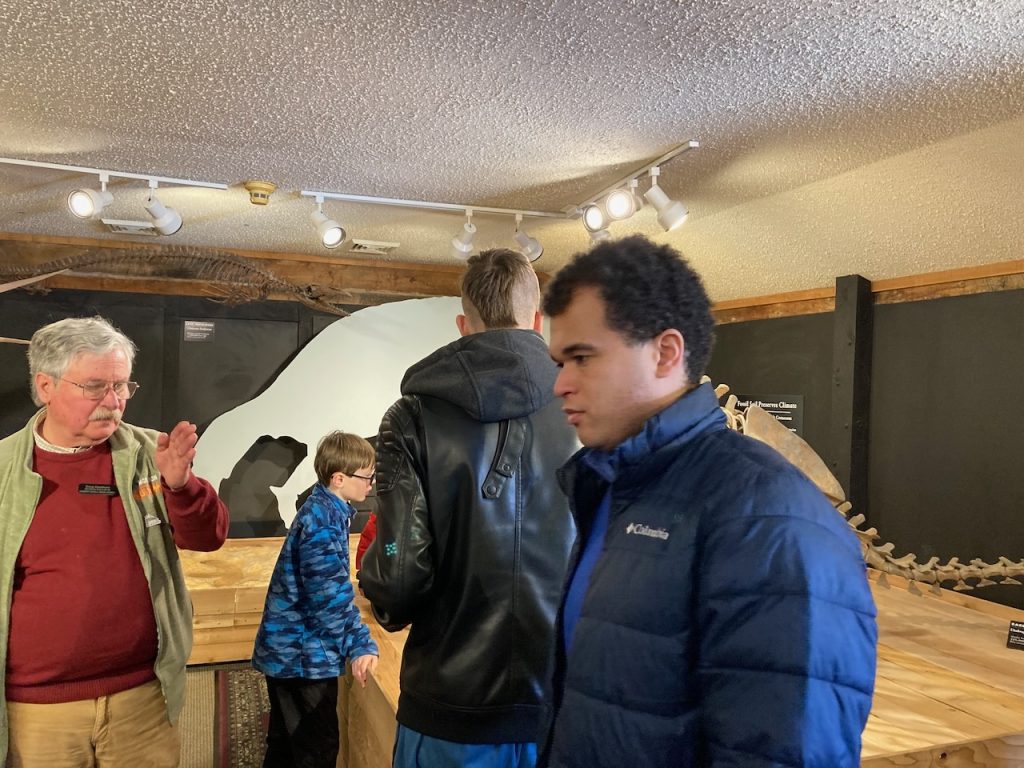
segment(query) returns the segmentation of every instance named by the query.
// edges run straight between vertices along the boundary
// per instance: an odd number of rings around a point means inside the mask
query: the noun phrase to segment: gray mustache
[[[108,420],[121,421],[123,414],[120,409],[111,410],[104,407],[99,407],[89,416],[89,421]]]

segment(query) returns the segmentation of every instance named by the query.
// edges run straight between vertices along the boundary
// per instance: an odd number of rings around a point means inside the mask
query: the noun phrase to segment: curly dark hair
[[[642,236],[632,236],[623,239],[601,243],[587,252],[577,254],[569,264],[557,272],[546,288],[542,308],[545,314],[553,318],[565,312],[578,288],[596,287],[606,306],[606,321],[609,327],[636,343],[646,342],[667,329],[677,329],[684,337],[687,374],[691,385],[696,384],[704,373],[712,351],[714,322],[710,309],[710,302],[700,277],[680,254],[669,246],[656,244]]]

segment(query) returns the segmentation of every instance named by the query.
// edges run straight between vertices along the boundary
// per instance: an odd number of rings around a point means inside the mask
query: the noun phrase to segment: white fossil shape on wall
[[[283,522],[289,526],[295,515],[295,499],[316,481],[313,463],[316,445],[323,435],[336,429],[369,437],[376,435],[384,413],[400,396],[400,382],[408,367],[458,336],[454,318],[462,311],[459,298],[440,297],[396,302],[366,308],[331,323],[301,349],[267,389],[249,401],[217,417],[207,427],[197,445],[194,471],[218,487],[254,442],[266,434],[275,438],[289,437],[307,446],[307,455],[280,487],[272,487]]]

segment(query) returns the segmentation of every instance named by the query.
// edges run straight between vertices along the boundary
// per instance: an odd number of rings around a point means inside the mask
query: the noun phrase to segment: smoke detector
[[[243,183],[243,187],[249,192],[250,203],[254,205],[267,205],[271,194],[277,189],[276,184],[268,181],[249,180]]]
[[[158,236],[159,234],[152,222],[128,220],[119,220],[106,218],[102,218],[101,221],[113,234],[137,235]]]
[[[348,252],[350,253],[381,256],[385,256],[390,254],[401,245],[397,242],[378,241],[359,239],[353,239],[352,244]]]

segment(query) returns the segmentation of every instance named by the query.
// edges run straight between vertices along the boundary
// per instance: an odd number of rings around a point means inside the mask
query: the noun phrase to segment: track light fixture
[[[686,208],[678,201],[671,200],[663,190],[658,186],[657,179],[660,172],[658,166],[650,168],[651,186],[643,196],[657,209],[657,219],[660,225],[667,231],[673,230],[682,224],[686,219],[688,214]]]
[[[631,190],[624,187],[615,190],[608,194],[604,201],[604,207],[610,220],[622,220],[630,217],[636,212],[636,201]]]
[[[698,147],[700,142],[689,140],[678,145],[652,162],[636,170],[582,203],[576,208],[576,215],[581,216],[585,227],[594,242],[610,237],[606,227],[612,221],[628,218],[644,206],[644,198],[658,210],[658,222],[667,230],[674,229],[685,221],[687,214],[685,207],[677,201],[670,200],[657,183],[659,166],[683,153]],[[638,192],[639,177],[649,172],[651,179],[651,188],[641,197]]]
[[[73,190],[68,196],[67,203],[72,214],[81,219],[90,219],[97,218],[105,207],[112,202],[113,197],[106,187],[109,180],[109,175],[105,173],[99,173],[99,179],[101,187],[100,191],[90,188],[81,188]]]
[[[182,227],[182,219],[179,213],[161,203],[155,196],[155,192],[158,187],[158,181],[151,179],[149,183],[150,192],[144,206],[153,220],[153,226],[161,235],[173,235]]]
[[[606,229],[600,229],[598,230],[590,231],[589,234],[591,241],[595,244],[610,238],[610,232]]]
[[[470,208],[466,208],[466,221],[461,232],[451,240],[451,257],[461,260],[467,260],[473,249],[473,242],[476,232],[476,228],[472,221],[473,210]]]
[[[543,253],[543,247],[538,240],[532,237],[520,228],[523,218],[522,214],[516,214],[516,229],[513,236],[514,239],[520,247],[520,251],[531,263],[537,261]]]
[[[86,188],[75,189],[68,195],[67,204],[72,214],[81,219],[94,219],[99,217],[103,209],[112,202],[112,194],[105,189],[110,178],[122,178],[148,181],[150,191],[144,205],[153,220],[153,228],[162,235],[172,235],[182,227],[182,218],[178,212],[162,204],[154,194],[160,183],[191,187],[226,190],[227,184],[158,176],[36,161],[0,157],[0,164],[15,165],[72,172],[99,176],[101,190]],[[117,222],[121,223],[140,224],[144,227],[144,222]]]
[[[327,217],[322,210],[324,197],[317,195],[316,200],[317,209],[312,212],[311,217],[315,224],[322,244],[325,248],[331,249],[336,248],[346,239],[346,233],[343,227],[335,221]]]
[[[583,210],[582,217],[585,228],[591,233],[602,230],[608,225],[609,218],[602,206],[596,203],[593,203],[586,206]]]

